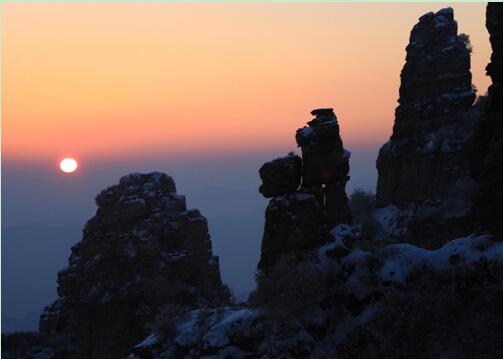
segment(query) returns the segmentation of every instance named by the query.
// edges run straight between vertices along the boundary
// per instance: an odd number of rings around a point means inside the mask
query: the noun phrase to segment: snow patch
[[[249,323],[255,319],[259,314],[259,310],[257,309],[243,308],[245,309],[230,310],[224,314],[224,317],[207,332],[203,337],[204,344],[208,347],[219,348],[223,347],[229,344],[230,340],[229,336],[231,327],[238,322],[243,323]]]
[[[159,338],[154,334],[152,334],[149,336],[141,342],[134,347],[135,348],[137,349],[151,346],[156,344],[159,343]]]

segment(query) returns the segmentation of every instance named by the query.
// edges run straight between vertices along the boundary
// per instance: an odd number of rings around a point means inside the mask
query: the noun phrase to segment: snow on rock
[[[160,339],[154,334],[152,334],[146,338],[141,342],[134,347],[135,348],[141,348],[151,346],[156,344],[159,343]]]
[[[451,241],[437,250],[428,250],[406,243],[394,244],[378,249],[374,253],[366,252],[357,249],[340,261],[345,265],[352,265],[354,269],[345,284],[352,285],[356,283],[362,284],[370,273],[367,265],[369,258],[373,258],[374,262],[378,264],[375,272],[380,283],[390,283],[405,284],[413,270],[426,270],[445,271],[451,268],[464,266],[468,268],[481,261],[496,262],[503,264],[503,242],[498,242],[488,235],[471,235]],[[358,291],[357,284],[353,290]]]
[[[216,309],[212,309],[207,313],[203,313],[201,308],[190,312],[187,319],[178,325],[175,337],[176,344],[183,347],[191,347],[201,342],[205,348],[221,348],[230,344],[230,336],[233,331],[237,330],[241,327],[249,327],[254,320],[260,315],[261,311],[255,308],[241,308],[221,307]]]
[[[430,12],[422,16],[412,30],[405,63],[401,73],[401,83],[391,139],[381,147],[377,161],[378,177],[376,200],[379,207],[394,205],[406,210],[423,206],[440,207],[443,202],[459,195],[450,191],[459,179],[470,179],[470,156],[474,132],[482,112],[481,106],[472,106],[476,96],[471,84],[470,61],[470,51],[466,45],[466,37],[459,32],[452,8],[446,8],[435,13]],[[473,232],[472,203],[464,203],[466,211],[459,211],[458,216],[449,218],[438,212],[433,219],[419,219],[411,212],[410,225],[401,225],[399,216],[391,213],[398,221],[377,218],[385,227],[382,240],[389,237],[430,248],[438,248],[450,240],[466,235]],[[407,227],[406,231],[400,230]]]
[[[430,268],[434,270],[444,271],[453,266],[464,266],[468,267],[481,260],[503,263],[503,242],[496,242],[491,236],[485,235],[479,236],[472,235],[461,238],[452,241],[437,250],[430,250],[424,249],[408,244],[395,244],[383,248],[376,254],[382,259],[383,263],[379,272],[379,279],[383,282],[405,283],[409,274],[413,269],[420,268]]]
[[[352,242],[357,238],[358,232],[358,227],[345,224],[339,224],[330,231],[330,237],[328,242],[319,248],[318,252],[318,256],[321,261],[324,262],[330,257],[332,258],[346,254],[350,252],[352,246]]]
[[[178,345],[186,347],[194,345],[200,340],[201,334],[197,325],[197,321],[199,314],[201,310],[197,309],[190,312],[187,320],[186,320],[178,325],[176,334],[175,341]]]
[[[409,221],[412,214],[412,208],[408,208],[401,210],[396,205],[391,205],[376,209],[373,215],[375,220],[378,225],[378,233],[375,239],[379,241],[388,240],[403,235],[407,229],[407,224]]]
[[[231,310],[227,310],[223,315],[222,319],[214,324],[211,328],[203,337],[204,346],[219,348],[226,346],[230,343],[229,334],[234,325],[239,325],[248,324],[257,318],[260,312],[256,309],[244,308],[243,309]]]

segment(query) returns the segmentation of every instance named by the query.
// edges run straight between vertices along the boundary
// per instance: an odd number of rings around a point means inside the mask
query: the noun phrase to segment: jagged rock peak
[[[302,185],[306,187],[313,186],[320,186],[324,184],[346,181],[349,170],[349,152],[344,150],[336,115],[331,108],[323,108],[314,110],[310,113],[316,117],[308,122],[308,126],[298,129],[296,133],[296,139],[298,146],[302,148],[303,166],[303,176]]]
[[[332,108],[319,108],[321,109],[316,109],[312,111],[311,110],[311,115],[315,116],[315,119],[312,120],[307,123],[311,127],[315,127],[328,123],[333,122],[337,122],[337,118]]]
[[[419,239],[437,237],[441,231],[435,226],[431,226],[433,216],[437,219],[441,217],[455,217],[457,223],[440,223],[440,227],[454,229],[453,233],[434,240],[437,246],[452,238],[467,234],[469,230],[472,200],[475,185],[469,174],[469,160],[473,139],[474,128],[480,117],[480,108],[473,105],[475,93],[471,83],[469,38],[465,34],[458,35],[453,9],[447,8],[435,13],[431,12],[422,16],[411,32],[405,64],[402,70],[399,103],[395,113],[395,121],[391,138],[380,150],[377,162],[378,180],[376,196],[379,207],[397,205],[403,209],[412,206],[416,208],[410,218],[423,218],[417,225],[410,224],[408,234]],[[417,236],[413,235],[415,226],[418,230]],[[428,234],[423,231],[429,226]]]
[[[472,163],[472,172],[479,185],[479,193],[477,194],[476,207],[477,218],[482,224],[485,230],[489,230],[499,236],[503,236],[503,224],[501,217],[503,198],[503,190],[501,185],[503,181],[503,4],[490,2],[487,6],[486,13],[486,26],[489,32],[492,50],[491,61],[486,67],[487,73],[491,78],[492,82],[488,90],[485,112],[476,134],[474,156]]]
[[[417,117],[429,117],[469,108],[473,104],[475,97],[475,92],[472,86],[470,68],[470,52],[469,37],[463,34],[458,35],[457,25],[452,8],[447,8],[434,13],[430,12],[422,16],[411,32],[409,45],[407,47],[406,63],[401,73],[401,80],[399,106],[396,111],[397,120],[392,138],[399,138],[411,134],[407,121],[411,114]],[[423,123],[417,123],[415,128],[427,130],[431,124],[426,121]]]
[[[115,204],[133,201],[137,198],[145,200],[159,198],[168,195],[172,193],[176,194],[176,186],[174,180],[169,176],[163,173],[157,172],[153,172],[145,174],[137,173],[132,173],[122,177],[117,185],[112,186],[105,189],[98,194],[96,198],[96,203],[99,208],[105,208]]]
[[[146,174],[133,173],[121,178],[118,184],[101,191],[96,198],[98,209],[96,215],[87,222],[82,240],[73,246],[68,267],[58,273],[58,299],[44,310],[40,320],[40,332],[45,333],[67,334],[72,337],[76,350],[76,358],[119,358],[132,345],[147,332],[146,324],[154,317],[161,306],[171,303],[194,307],[201,305],[220,305],[229,301],[229,290],[221,284],[218,258],[212,255],[212,247],[206,219],[198,210],[187,210],[184,196],[177,194],[174,180],[166,174],[154,172]]]

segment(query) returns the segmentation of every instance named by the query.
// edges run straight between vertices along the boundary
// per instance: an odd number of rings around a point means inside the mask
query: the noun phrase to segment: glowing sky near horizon
[[[69,153],[85,158],[111,158],[133,154],[165,153],[175,155],[195,153],[246,152],[274,148],[285,152],[295,148],[294,133],[310,119],[309,111],[318,107],[334,107],[340,123],[344,142],[347,148],[384,143],[391,132],[398,93],[400,71],[403,65],[410,30],[420,16],[431,10],[436,11],[447,4],[291,4],[113,3],[3,3],[3,71],[2,140],[3,157],[9,159],[53,159]],[[484,70],[491,54],[485,24],[485,4],[453,4],[459,30],[470,35],[474,49],[472,60],[473,83],[485,94],[489,81]]]

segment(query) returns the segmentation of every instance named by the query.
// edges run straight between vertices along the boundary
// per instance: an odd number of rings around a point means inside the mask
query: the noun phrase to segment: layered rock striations
[[[407,48],[406,63],[401,73],[401,80],[399,105],[396,109],[393,133],[389,141],[380,149],[377,164],[378,173],[377,202],[380,207],[393,205],[407,211],[408,230],[404,231],[407,241],[437,248],[448,240],[471,232],[471,211],[475,185],[470,175],[469,159],[473,141],[474,128],[480,115],[480,110],[472,105],[475,99],[475,92],[471,84],[469,39],[465,34],[458,35],[452,8],[447,8],[434,13],[430,12],[422,16],[412,30]],[[429,238],[428,242],[424,241],[425,236]]]
[[[146,324],[156,315],[159,308],[169,302],[191,307],[227,303],[229,299],[228,289],[221,284],[218,258],[212,255],[212,247],[206,219],[196,210],[187,210],[184,196],[178,195],[172,178],[165,174],[156,172],[147,174],[133,173],[121,178],[119,183],[102,191],[96,198],[97,214],[87,222],[83,232],[83,239],[73,247],[68,267],[58,273],[58,300],[45,308],[40,320],[40,332],[47,334],[68,334],[75,345],[75,358],[120,358],[147,332]]]
[[[483,226],[499,236],[503,235],[503,222],[501,218],[501,205],[503,201],[503,190],[501,185],[503,181],[503,4],[497,3],[488,3],[486,14],[486,26],[489,32],[492,51],[491,61],[486,68],[487,74],[491,77],[492,83],[488,91],[485,112],[476,133],[475,155],[473,161],[473,173],[479,185],[479,191],[477,195],[476,206],[477,219],[481,222]]]
[[[320,246],[326,239],[327,229],[341,223],[351,223],[351,218],[345,186],[349,178],[349,152],[344,149],[340,134],[337,119],[332,109],[318,109],[311,112],[315,117],[307,126],[297,130],[296,141],[302,152],[302,158],[293,154],[265,163],[259,171],[262,182],[259,191],[267,198],[272,197],[266,210],[264,234],[262,244],[261,258],[258,267],[262,269],[269,268],[283,255],[302,253]]]

